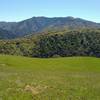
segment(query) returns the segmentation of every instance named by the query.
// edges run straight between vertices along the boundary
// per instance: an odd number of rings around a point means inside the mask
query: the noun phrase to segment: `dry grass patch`
[[[36,86],[26,85],[24,89],[24,91],[29,92],[33,95],[37,95],[43,92],[43,90],[44,92],[46,88],[47,90],[48,86],[39,86],[41,85]]]

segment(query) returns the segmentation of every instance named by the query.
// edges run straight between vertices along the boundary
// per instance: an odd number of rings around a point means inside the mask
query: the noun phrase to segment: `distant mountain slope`
[[[68,17],[56,17],[52,18],[42,17],[34,17],[26,20],[24,20],[20,22],[0,22],[0,28],[4,30],[10,31],[10,33],[15,34],[16,34],[16,37],[20,37],[31,34],[36,34],[34,33],[40,32],[46,30],[61,29],[59,30],[66,29],[73,29],[88,28],[93,28],[95,29],[100,28],[100,23],[97,23],[93,22],[78,18]]]
[[[12,32],[6,30],[0,29],[0,39],[11,39],[16,37],[16,35],[14,34],[12,34]]]

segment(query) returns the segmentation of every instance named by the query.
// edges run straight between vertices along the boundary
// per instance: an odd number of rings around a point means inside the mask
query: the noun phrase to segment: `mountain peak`
[[[100,24],[98,23],[94,23],[96,22],[89,21],[79,18],[75,18],[71,16],[65,17],[53,17],[49,18],[51,17],[37,16],[39,17],[33,17],[29,19],[24,20],[20,22],[8,22],[10,23],[6,22],[0,22],[0,28],[7,31],[12,33],[13,34],[14,34],[19,37],[20,37],[31,34],[35,34],[39,32],[41,32],[45,30],[50,30],[48,29],[52,30],[57,29],[55,30],[70,29],[74,29],[87,28],[100,29]]]

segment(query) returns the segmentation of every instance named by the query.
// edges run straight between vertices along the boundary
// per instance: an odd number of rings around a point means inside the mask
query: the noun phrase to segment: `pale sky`
[[[38,16],[55,17],[65,17],[70,16],[77,17],[92,21],[99,22],[100,24],[100,0],[0,0],[0,21],[19,21],[30,18],[34,16]]]

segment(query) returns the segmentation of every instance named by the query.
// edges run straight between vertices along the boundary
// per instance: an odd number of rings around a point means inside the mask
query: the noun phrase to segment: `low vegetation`
[[[59,58],[50,58],[46,59],[36,58],[29,58],[17,56],[14,56],[0,55],[0,99],[3,100],[100,100],[100,60],[99,58],[89,57],[71,57],[65,58],[67,57]]]

